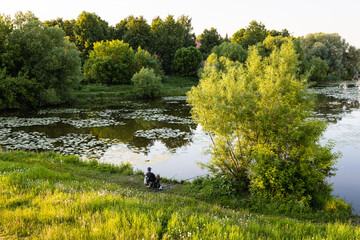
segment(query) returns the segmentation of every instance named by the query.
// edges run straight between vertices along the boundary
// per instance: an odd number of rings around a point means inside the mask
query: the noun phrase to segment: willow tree
[[[331,145],[321,146],[319,140],[327,125],[316,119],[310,118],[314,102],[313,95],[308,89],[306,81],[299,79],[298,68],[299,63],[293,42],[287,40],[280,48],[275,48],[269,56],[262,58],[255,48],[250,48],[248,60],[243,64],[231,61],[223,57],[218,57],[214,54],[210,55],[206,63],[199,85],[192,88],[188,95],[188,100],[192,107],[192,115],[194,120],[202,126],[204,130],[210,132],[214,144],[212,149],[213,155],[209,165],[213,171],[230,175],[245,188],[250,188],[251,192],[263,197],[276,198],[299,201],[303,203],[322,204],[321,200],[330,197],[331,187],[326,183],[325,178],[332,175],[333,165],[337,156],[331,152]]]

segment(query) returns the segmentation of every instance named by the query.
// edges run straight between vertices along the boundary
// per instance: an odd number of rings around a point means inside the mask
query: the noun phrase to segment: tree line
[[[72,90],[80,83],[119,84],[132,84],[131,78],[143,68],[154,71],[144,71],[152,74],[152,79],[168,74],[176,74],[184,76],[198,76],[203,70],[203,62],[212,54],[226,57],[233,61],[244,63],[247,59],[249,47],[255,46],[263,57],[268,56],[274,46],[279,46],[289,38],[294,44],[299,57],[301,74],[311,81],[317,81],[352,78],[359,69],[360,50],[350,45],[337,34],[316,33],[301,37],[292,37],[287,29],[280,31],[266,29],[264,24],[253,21],[247,26],[234,33],[231,38],[227,37],[223,38],[214,28],[206,29],[198,37],[193,33],[192,20],[189,16],[183,15],[176,19],[171,14],[163,19],[155,17],[150,24],[143,17],[128,16],[112,27],[98,15],[84,11],[76,19],[66,20],[59,18],[42,22],[31,12],[24,13],[18,12],[13,19],[5,15],[0,15],[0,61],[1,65],[0,78],[0,108],[35,107],[65,103],[72,100]]]

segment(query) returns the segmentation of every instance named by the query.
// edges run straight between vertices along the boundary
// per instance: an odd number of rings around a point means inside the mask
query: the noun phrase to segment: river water
[[[0,112],[0,146],[7,149],[40,150],[51,150],[63,154],[75,154],[85,159],[96,158],[101,162],[116,164],[129,161],[135,168],[145,172],[148,166],[152,167],[155,173],[159,173],[164,177],[182,180],[206,174],[207,170],[199,168],[199,163],[207,163],[211,157],[209,153],[211,141],[206,133],[202,131],[201,127],[191,121],[190,108],[186,103],[186,97],[166,97],[152,102],[140,101],[122,101],[114,108],[75,109],[69,108],[52,108],[26,112]],[[333,183],[334,193],[352,204],[356,210],[360,210],[360,114],[359,104],[360,98],[360,89],[357,82],[340,82],[314,87],[318,98],[318,106],[314,111],[314,116],[329,122],[329,126],[322,139],[322,143],[332,140],[335,144],[334,151],[341,152],[342,156],[338,159],[336,175],[328,180]]]

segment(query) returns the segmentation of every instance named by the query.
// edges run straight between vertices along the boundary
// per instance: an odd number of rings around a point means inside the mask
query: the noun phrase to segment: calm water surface
[[[206,163],[210,158],[210,139],[202,129],[191,121],[190,108],[186,103],[185,97],[168,97],[153,102],[135,101],[128,101],[120,102],[116,108],[77,109],[61,108],[43,109],[31,112],[1,112],[0,117],[0,146],[9,149],[42,150],[52,150],[64,154],[75,154],[85,159],[98,158],[102,162],[117,164],[124,162],[128,162],[144,172],[149,165],[156,172],[167,178],[184,179],[206,174],[206,170],[199,168],[198,163]],[[329,179],[334,185],[334,194],[339,196],[352,203],[356,210],[360,210],[360,112],[359,108],[360,94],[360,88],[357,82],[343,82],[314,87],[318,98],[318,106],[314,112],[314,116],[329,121],[329,126],[321,141],[324,143],[331,140],[335,143],[334,151],[342,152],[342,157],[338,160],[336,176]]]

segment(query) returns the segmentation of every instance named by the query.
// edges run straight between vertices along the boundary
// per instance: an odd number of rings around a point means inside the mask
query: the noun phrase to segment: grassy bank
[[[116,85],[112,86],[102,85],[82,85],[81,88],[75,91],[75,104],[81,106],[85,105],[100,104],[110,105],[123,100],[135,99],[136,95],[135,90],[133,85]],[[169,76],[165,76],[162,81],[163,84],[163,88],[161,92],[161,96],[176,96],[185,95],[187,91],[189,91],[192,86],[197,85],[199,79],[190,77]]]
[[[282,217],[252,213],[246,210],[228,208],[216,203],[207,203],[185,195],[181,196],[176,194],[177,186],[170,191],[155,192],[144,187],[142,183],[143,176],[140,172],[134,174],[130,166],[124,166],[116,167],[95,162],[83,162],[73,156],[61,156],[54,153],[47,153],[39,154],[19,152],[0,153],[0,238],[61,239],[222,239],[360,239],[360,227],[349,222],[345,223],[336,222],[332,223],[322,222],[315,223]]]

